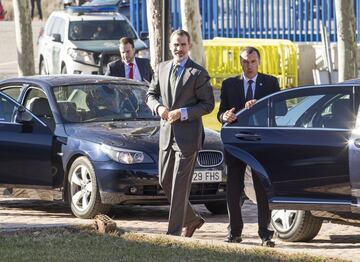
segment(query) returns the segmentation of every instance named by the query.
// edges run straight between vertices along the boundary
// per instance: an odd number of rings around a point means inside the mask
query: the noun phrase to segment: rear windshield
[[[69,31],[69,39],[74,41],[85,40],[117,40],[123,37],[129,37],[135,40],[137,37],[135,32],[130,25],[126,20],[113,20],[99,21],[95,20],[93,21],[78,21],[70,22]]]

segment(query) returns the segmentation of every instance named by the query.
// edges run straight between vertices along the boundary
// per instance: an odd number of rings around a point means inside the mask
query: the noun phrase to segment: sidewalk
[[[68,207],[59,201],[52,202],[48,201],[17,199],[0,196],[0,231],[19,230],[33,228],[54,227],[84,225],[88,225],[92,224],[93,220],[86,220],[73,217]],[[318,235],[313,241],[306,243],[287,243],[275,238],[276,244],[276,250],[286,252],[299,252],[306,253],[310,255],[327,256],[333,258],[347,259],[353,261],[360,261],[360,228],[356,227],[325,223]],[[167,224],[168,206],[116,206],[110,215],[117,224],[117,226],[125,230],[142,233],[161,234],[166,234]],[[226,215],[213,215],[209,213],[203,205],[196,205],[195,208],[207,220],[203,227],[195,232],[193,239],[201,241],[210,241],[214,244],[224,244],[224,240],[226,236],[228,219]],[[243,241],[241,244],[244,248],[251,248],[259,245],[260,241],[257,235],[257,210],[255,205],[249,202],[245,202],[243,209],[244,224]]]

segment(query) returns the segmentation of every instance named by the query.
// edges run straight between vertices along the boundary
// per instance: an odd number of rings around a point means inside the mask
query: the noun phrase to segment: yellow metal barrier
[[[275,76],[279,79],[279,83],[281,88],[293,87],[298,85],[297,56],[297,46],[288,40],[257,39],[223,38],[217,37],[211,40],[205,40],[204,42],[206,61],[206,67],[211,77],[211,82],[214,87],[220,87],[223,80],[228,77],[241,74],[242,70],[240,62],[240,51],[247,46],[254,46],[259,50],[261,58],[261,62],[259,67],[259,71],[266,74],[270,74]]]

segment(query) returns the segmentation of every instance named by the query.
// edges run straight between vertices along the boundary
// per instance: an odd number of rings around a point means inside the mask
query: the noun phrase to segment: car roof
[[[349,84],[360,85],[360,78],[355,78],[357,79],[352,79],[341,82],[344,83]]]
[[[99,13],[95,12],[93,13],[89,12],[83,13],[79,12],[63,11],[56,11],[52,12],[51,16],[56,16],[65,18],[69,20],[70,21],[81,21],[106,20],[127,20],[127,18],[123,15],[119,13],[113,12],[103,12]]]
[[[143,83],[125,78],[118,77],[114,77],[98,75],[36,75],[34,76],[20,77],[5,79],[7,80],[0,81],[0,85],[10,83],[26,83],[45,86],[64,86],[71,85],[92,84],[106,83],[123,84],[136,85],[140,86],[144,86]]]

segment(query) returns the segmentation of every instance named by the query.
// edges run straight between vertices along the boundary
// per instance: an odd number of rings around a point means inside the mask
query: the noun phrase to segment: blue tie
[[[246,96],[245,102],[246,102],[253,99],[253,95],[252,84],[254,82],[253,80],[249,80],[248,82],[248,86]]]

